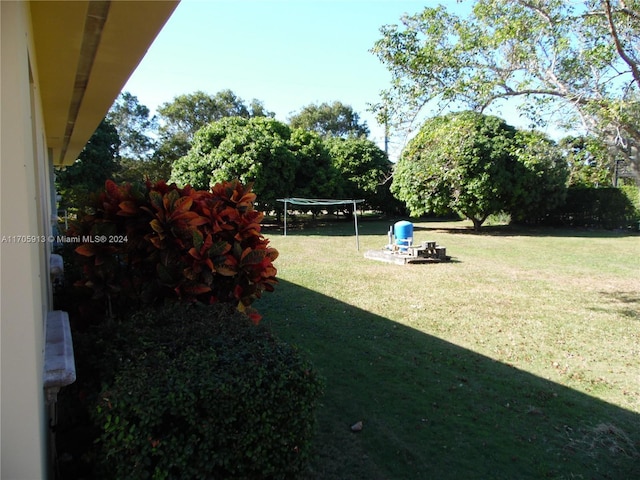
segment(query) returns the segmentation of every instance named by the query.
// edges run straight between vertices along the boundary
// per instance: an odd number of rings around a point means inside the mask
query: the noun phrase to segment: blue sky
[[[367,104],[377,102],[379,92],[388,87],[390,76],[385,68],[369,50],[380,37],[379,29],[382,25],[398,23],[404,13],[415,14],[425,7],[444,3],[450,10],[461,13],[469,10],[473,2],[469,0],[459,3],[453,0],[434,1],[425,0],[182,0],[173,14],[124,88],[130,92],[153,111],[162,103],[171,101],[175,96],[201,90],[213,95],[222,89],[230,89],[248,103],[253,97],[262,101],[267,109],[276,113],[276,118],[285,121],[295,112],[312,103],[340,101],[353,107],[367,123],[372,133],[370,138],[383,146],[383,130],[367,110]]]

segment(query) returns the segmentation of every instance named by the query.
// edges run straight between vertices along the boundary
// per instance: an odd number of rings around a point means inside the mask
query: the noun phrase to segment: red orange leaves
[[[213,187],[211,192],[197,191],[188,186],[181,189],[174,184],[146,182],[146,194],[128,184],[120,186],[107,180],[104,191],[99,197],[95,215],[87,216],[81,223],[80,232],[103,233],[107,230],[114,235],[121,234],[132,240],[122,244],[100,246],[88,243],[79,246],[76,251],[85,264],[83,284],[97,291],[108,291],[131,295],[135,294],[130,285],[143,285],[147,296],[157,298],[163,292],[169,292],[183,300],[210,303],[218,301],[234,301],[255,323],[261,318],[249,305],[265,291],[272,291],[276,282],[276,270],[272,263],[279,256],[276,250],[268,247],[268,240],[262,236],[260,223],[265,215],[253,209],[255,197],[250,185],[245,187],[237,181],[220,183]],[[155,297],[147,292],[155,287]]]

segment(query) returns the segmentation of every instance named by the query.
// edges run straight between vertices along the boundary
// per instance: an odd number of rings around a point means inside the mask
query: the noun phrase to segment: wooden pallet
[[[443,261],[447,259],[446,248],[442,246],[438,246],[435,241],[426,241],[422,242],[420,246],[415,246],[405,247],[407,254],[412,257],[421,257],[426,258],[437,259]]]
[[[402,265],[406,264],[435,263],[447,261],[451,258],[446,255],[446,248],[438,245],[432,241],[427,241],[418,246],[403,247],[395,246],[393,250],[388,249],[376,250],[370,250],[364,253],[365,258],[382,261],[389,263]]]

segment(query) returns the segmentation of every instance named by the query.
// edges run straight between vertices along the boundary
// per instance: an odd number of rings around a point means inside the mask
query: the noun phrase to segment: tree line
[[[179,96],[159,108],[157,118],[129,92],[120,95],[74,165],[57,173],[57,184],[66,206],[78,206],[90,193],[102,188],[107,178],[130,182],[167,180],[207,191],[215,183],[237,178],[244,183],[253,183],[260,207],[268,211],[280,211],[283,205],[276,200],[283,197],[365,199],[365,208],[388,213],[407,213],[413,215],[456,213],[473,221],[477,229],[491,213],[510,212],[514,218],[529,219],[563,202],[566,186],[594,187],[612,185],[612,174],[608,148],[595,137],[567,137],[558,142],[537,131],[518,130],[497,117],[469,111],[430,118],[405,148],[397,164],[393,164],[379,147],[366,137],[369,128],[350,107],[340,102],[308,105],[292,116],[287,123],[276,120],[260,101],[254,100],[248,105],[229,89],[211,96],[202,92]]]
[[[160,105],[156,117],[130,92],[121,93],[79,157],[75,164],[57,173],[57,187],[63,198],[64,206],[77,206],[92,192],[102,187],[107,178],[128,182],[168,180],[206,190],[216,182],[237,178],[246,183],[252,182],[262,208],[269,210],[282,209],[276,198],[293,196],[311,198],[351,198],[364,199],[368,208],[382,211],[399,207],[382,181],[391,174],[392,164],[383,150],[367,137],[369,130],[367,125],[351,107],[338,101],[307,105],[291,116],[288,123],[277,121],[260,100],[254,99],[248,104],[229,89],[211,95],[201,91],[175,97],[172,101]]]
[[[387,212],[405,208],[413,215],[453,212],[472,220],[477,229],[491,213],[507,212],[517,219],[533,221],[563,202],[567,187],[635,186],[638,179],[638,120],[640,116],[640,2],[636,0],[589,0],[582,2],[506,0],[475,0],[470,15],[462,19],[441,6],[403,17],[400,24],[381,26],[381,38],[371,50],[391,72],[391,85],[371,108],[390,132],[412,134],[396,165],[368,138],[369,128],[350,107],[339,102],[305,106],[285,123],[280,121],[256,98],[247,103],[228,89],[213,95],[199,92],[179,96],[161,106],[155,118],[131,93],[122,93],[76,164],[59,174],[59,189],[73,193],[107,173],[121,180],[166,179],[207,189],[213,182],[235,178],[252,183],[265,209],[277,209],[276,198],[285,196],[365,198],[367,207]],[[531,120],[531,130],[514,129],[500,118],[485,114],[490,107],[510,98],[521,98],[520,110]],[[582,125],[589,134],[555,141],[534,129],[552,122],[565,127]],[[82,169],[98,152],[100,144],[109,158],[84,175]]]

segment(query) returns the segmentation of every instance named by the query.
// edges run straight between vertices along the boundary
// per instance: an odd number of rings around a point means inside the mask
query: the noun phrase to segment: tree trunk
[[[475,232],[479,232],[483,223],[487,219],[489,215],[487,214],[480,218],[473,216],[469,215],[465,215],[473,222],[474,230]]]

